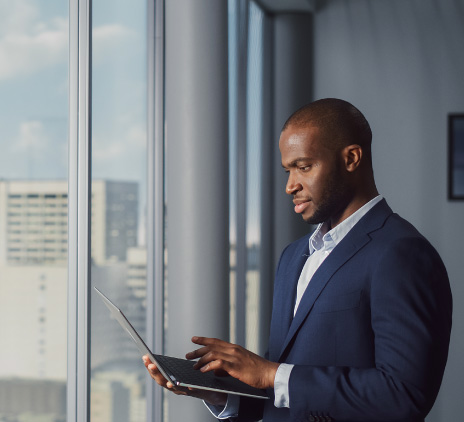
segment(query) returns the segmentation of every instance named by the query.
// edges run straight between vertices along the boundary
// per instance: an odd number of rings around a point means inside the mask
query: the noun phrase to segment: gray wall
[[[311,48],[311,41],[313,30],[313,20],[311,14],[299,13],[283,13],[274,16],[272,45],[273,67],[272,73],[273,105],[272,116],[274,137],[269,141],[273,148],[273,164],[271,169],[274,187],[272,208],[273,216],[273,256],[272,267],[273,275],[283,249],[291,242],[307,234],[312,228],[303,221],[300,215],[296,215],[293,208],[292,198],[285,192],[285,188],[288,176],[281,168],[281,157],[278,142],[283,125],[289,116],[295,111],[310,101],[313,95],[312,89],[313,55]]]
[[[381,1],[359,0],[335,0],[326,2],[315,14],[314,27],[315,98],[339,97],[350,101],[363,111],[371,124],[374,136],[373,154],[378,188],[395,211],[412,222],[437,248],[447,266],[454,298],[453,331],[449,359],[441,391],[434,408],[426,420],[430,422],[462,420],[464,412],[464,311],[462,305],[464,298],[463,268],[464,202],[451,202],[447,200],[447,114],[451,112],[464,112],[464,0],[397,0]]]
[[[198,348],[189,341],[193,335],[227,339],[229,332],[229,301],[228,182],[228,128],[227,3],[214,0],[197,0],[191,3],[180,0],[166,1],[165,20],[166,47],[165,70],[165,107],[167,224],[166,228],[167,250],[167,327],[165,333],[165,351],[168,355],[182,357],[187,352]],[[196,399],[167,394],[167,412],[169,422],[188,421],[211,421],[215,420],[206,407]]]

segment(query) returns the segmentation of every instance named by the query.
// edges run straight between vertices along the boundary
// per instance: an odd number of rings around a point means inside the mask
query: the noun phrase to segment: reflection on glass
[[[91,219],[91,283],[99,288],[120,307],[140,334],[145,336],[146,296],[146,264],[147,260],[145,242],[146,180],[146,37],[146,0],[123,1],[95,0],[92,4],[92,36],[93,42],[92,73],[92,196]],[[93,296],[91,314],[91,359],[90,418],[92,422],[140,422],[146,420],[145,380],[146,372],[137,349],[132,341],[115,321],[111,319],[108,311],[101,301]]]
[[[247,218],[246,226],[247,240],[246,305],[246,348],[258,353],[259,345],[259,315],[260,297],[259,291],[260,285],[260,269],[259,254],[261,246],[261,200],[262,168],[261,159],[262,155],[263,119],[263,91],[262,87],[263,63],[263,23],[264,13],[254,2],[250,2],[248,34],[247,115]]]
[[[67,185],[68,67],[68,11],[66,2],[40,2],[31,0],[0,3],[0,276],[0,421],[16,422],[43,421],[64,421],[66,416],[66,395],[67,237]]]
[[[250,2],[249,11],[247,90],[247,200],[246,241],[247,245],[246,302],[246,348],[258,353],[259,346],[258,342],[259,336],[259,315],[260,297],[259,293],[260,283],[260,269],[259,254],[261,246],[261,230],[260,226],[262,170],[261,160],[262,154],[263,91],[262,87],[263,61],[263,23],[264,13],[254,2]]]
[[[229,232],[230,250],[229,254],[230,272],[230,285],[229,289],[230,295],[230,342],[236,342],[236,299],[235,295],[236,291],[236,261],[237,227],[236,215],[237,203],[237,158],[236,154],[237,146],[237,127],[238,125],[237,112],[238,77],[237,72],[238,50],[237,41],[237,5],[235,0],[228,0],[228,58],[229,62],[228,67],[229,73],[228,77],[229,81],[229,181]]]
[[[261,232],[260,223],[262,210],[260,201],[262,184],[263,94],[263,39],[264,11],[255,3],[250,1],[248,9],[239,7],[239,3],[234,0],[229,0],[228,7],[229,41],[229,168],[230,226],[229,230],[230,238],[230,338],[232,342],[238,341],[236,333],[242,327],[236,327],[238,305],[235,286],[243,284],[237,278],[241,272],[236,269],[246,264],[245,325],[245,346],[255,352],[259,352],[259,339],[260,297],[260,270]],[[246,94],[246,211],[244,216],[238,210],[237,204],[243,197],[237,185],[239,164],[237,154],[238,129],[243,123],[237,113],[239,96]],[[243,87],[239,86],[239,72],[244,70],[238,66],[242,46],[239,40],[243,37],[241,23],[244,11],[248,10],[247,20],[248,24],[246,76],[246,93],[242,92]],[[246,230],[246,239],[238,239],[237,227],[245,218]],[[245,240],[246,244],[246,263],[240,262],[237,253]]]

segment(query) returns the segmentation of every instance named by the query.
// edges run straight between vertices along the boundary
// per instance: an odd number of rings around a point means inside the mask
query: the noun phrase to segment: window
[[[146,0],[136,0],[129,2],[116,2],[108,0],[93,0],[92,5],[92,127],[92,164],[91,275],[92,285],[98,287],[112,300],[121,307],[126,316],[145,339],[146,332],[146,241],[147,175],[146,167],[147,145],[147,58],[147,4]],[[138,349],[116,321],[112,319],[103,303],[97,298],[92,300],[91,317],[91,355],[90,422],[118,421],[146,422],[146,402],[145,391],[146,373]],[[131,265],[138,265],[142,270],[135,276],[131,271]]]
[[[230,190],[230,207],[231,325],[231,340],[259,353],[263,353],[267,346],[266,330],[262,325],[262,320],[268,318],[266,307],[267,300],[262,298],[270,290],[269,285],[263,288],[262,284],[269,281],[266,273],[263,279],[262,268],[270,263],[268,258],[262,263],[263,254],[269,254],[270,242],[264,240],[270,228],[266,223],[270,217],[263,213],[270,205],[271,195],[265,193],[269,186],[263,182],[270,161],[269,148],[265,147],[266,138],[265,123],[268,119],[269,98],[266,98],[266,84],[268,80],[265,71],[266,15],[256,3],[229,0],[229,84]],[[267,229],[262,231],[263,224]]]
[[[260,255],[262,235],[261,228],[262,207],[266,207],[262,204],[262,185],[263,129],[264,109],[263,98],[263,36],[264,12],[254,2],[250,2],[248,19],[247,96],[247,161],[246,202],[246,307],[246,347],[258,353],[262,351],[259,344],[260,332],[259,320],[260,316],[259,310],[261,301],[260,276]]]
[[[89,182],[90,222],[87,234],[79,221],[79,236],[90,234],[91,244],[88,251],[78,250],[82,263],[88,264],[91,281],[122,307],[141,334],[149,340],[156,328],[161,338],[162,322],[148,333],[145,320],[151,302],[147,290],[147,271],[153,272],[153,244],[158,243],[158,251],[163,251],[163,239],[153,239],[147,228],[148,187],[155,177],[148,177],[147,160],[147,131],[151,89],[147,80],[147,42],[154,42],[147,34],[147,18],[155,1],[139,0],[128,2],[97,0],[90,2],[92,50],[90,123],[92,143],[91,181],[81,178],[81,168],[68,167],[68,146],[74,145],[69,136],[74,127],[71,120],[86,113],[69,107],[68,87],[76,72],[85,72],[75,60],[68,69],[70,53],[68,34],[77,32],[74,20],[86,2],[69,1],[71,20],[68,16],[68,2],[41,2],[37,0],[18,0],[0,5],[0,53],[0,70],[0,146],[0,293],[0,330],[4,340],[0,355],[0,420],[43,421],[64,421],[66,417],[66,388],[80,398],[76,380],[67,381],[67,341],[66,322],[68,314],[75,332],[89,321],[88,316],[67,308],[68,298],[82,293],[68,280],[75,276],[67,271],[73,265],[66,254],[77,255],[75,238],[68,240],[68,218],[75,223],[75,214],[86,214],[75,202],[74,178],[79,178],[79,188]],[[246,295],[244,329],[246,345],[256,351],[260,346],[253,338],[255,330],[250,322],[256,319],[262,234],[257,224],[262,208],[252,199],[262,186],[261,147],[262,129],[257,122],[262,120],[262,55],[264,13],[254,3],[232,16],[240,26],[232,30],[237,40],[245,27],[245,44],[230,44],[235,55],[243,46],[248,52],[245,80],[247,88],[240,99],[234,98],[235,90],[230,91],[235,108],[238,100],[246,112],[238,117],[232,109],[231,120],[244,119],[245,177],[240,186],[247,193],[238,200],[245,212],[236,216],[235,224],[243,224],[245,229],[230,250],[240,245],[245,252],[240,261],[244,283],[242,290]],[[146,374],[136,348],[98,300],[91,300],[89,413],[91,421],[143,421],[152,419],[146,412],[147,399]],[[69,363],[75,364],[86,351],[82,342],[71,343]],[[156,187],[160,208],[165,207],[162,179]],[[164,257],[162,252],[156,268],[159,280],[164,278]],[[158,213],[157,234],[164,229],[162,210]],[[87,367],[79,361],[77,373],[85,378]],[[81,412],[87,415],[87,408],[70,409],[70,417]],[[156,312],[162,321],[163,311],[159,305]],[[232,137],[237,138],[237,128],[231,126]],[[231,185],[232,197],[239,188]],[[160,100],[156,113],[162,116]],[[231,82],[237,76],[231,68]],[[234,154],[241,148],[233,143]],[[71,161],[77,151],[70,150]],[[18,336],[19,331],[29,335]]]
[[[66,356],[67,334],[67,267],[66,254],[49,251],[46,259],[41,246],[47,237],[44,230],[34,230],[41,214],[36,211],[43,201],[44,195],[67,195],[68,81],[68,2],[43,2],[32,0],[0,2],[0,150],[0,310],[0,332],[3,338],[0,353],[0,421],[64,421],[66,417],[66,388],[67,366]]]

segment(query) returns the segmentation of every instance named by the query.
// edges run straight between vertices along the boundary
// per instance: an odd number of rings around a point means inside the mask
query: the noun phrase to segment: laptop
[[[112,315],[133,340],[142,355],[148,355],[151,361],[155,363],[162,375],[176,386],[207,390],[262,399],[269,399],[265,391],[250,386],[230,376],[216,376],[213,371],[204,373],[193,368],[195,361],[160,355],[153,354],[120,309],[113,303],[98,289],[94,287],[99,296],[110,311]]]

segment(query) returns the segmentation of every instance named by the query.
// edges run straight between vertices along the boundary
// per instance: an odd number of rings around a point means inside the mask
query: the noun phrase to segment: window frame
[[[90,310],[91,194],[91,104],[92,0],[69,0],[69,147],[68,170],[68,291],[67,386],[67,421],[86,422],[90,419]],[[148,77],[147,178],[147,257],[147,343],[154,353],[163,353],[164,347],[164,200],[165,196],[164,183],[164,0],[147,0],[147,57]],[[163,421],[163,393],[147,375],[147,420]]]
[[[90,356],[89,331],[90,324],[89,279],[90,228],[91,156],[90,118],[91,90],[90,84],[91,76],[91,0],[69,0],[69,151],[68,174],[68,331],[67,358],[67,421],[87,421],[89,417]]]

